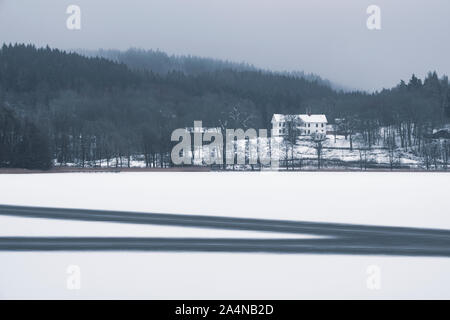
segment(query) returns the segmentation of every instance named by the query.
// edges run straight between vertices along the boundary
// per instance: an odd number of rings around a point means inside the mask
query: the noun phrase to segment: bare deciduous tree
[[[294,163],[295,159],[295,145],[296,147],[298,137],[300,134],[298,118],[296,115],[286,115],[283,130],[284,134],[286,162],[286,169],[289,170],[289,163],[290,161],[292,170],[294,170],[295,167]]]
[[[320,170],[322,166],[322,160],[323,142],[325,141],[325,137],[323,134],[319,134],[315,133],[317,134],[313,134],[312,139],[313,137],[314,146],[317,156],[317,166],[318,170]]]

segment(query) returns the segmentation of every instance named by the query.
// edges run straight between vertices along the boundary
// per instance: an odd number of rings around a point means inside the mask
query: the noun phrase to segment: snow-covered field
[[[367,149],[366,145],[362,143],[360,135],[353,136],[353,147],[351,151],[350,146],[350,139],[340,135],[327,135],[323,143],[322,155],[321,157],[324,162],[333,160],[333,164],[326,164],[327,169],[349,167],[358,168],[362,162],[389,166],[391,160],[387,149],[382,144],[375,145],[365,151],[360,152],[360,149]],[[318,165],[314,162],[317,158],[317,154],[316,145],[309,136],[302,136],[297,140],[294,150],[294,156],[296,160],[314,160],[310,163],[303,163],[302,169],[314,169]],[[395,148],[392,161],[397,165],[408,166],[412,169],[424,169],[423,159],[413,153],[412,150],[406,150],[399,148]],[[117,167],[128,167],[128,160],[125,156],[120,159],[112,159],[108,162],[104,159],[85,163],[85,167]],[[286,158],[286,149],[282,138],[273,138],[272,142],[276,142],[275,147],[271,151],[275,158],[282,160]],[[194,165],[204,165],[204,161],[208,154],[215,154],[207,144],[195,152]],[[145,159],[143,155],[135,155],[130,158],[129,166],[135,168],[146,168]],[[270,145],[267,139],[258,138],[261,147],[265,150],[262,154],[265,156],[270,154],[268,146]],[[240,140],[238,143],[241,153],[245,148],[246,141]],[[72,167],[81,166],[81,163],[65,163],[64,166]],[[252,148],[256,151],[257,140],[253,139],[251,143]],[[61,165],[55,161],[54,166]],[[290,158],[290,151],[288,151],[288,158]],[[215,159],[216,155],[211,158]]]
[[[379,256],[190,253],[80,252],[73,253],[15,252],[0,252],[0,298],[177,298],[181,299],[250,298],[260,299],[305,298],[450,298],[450,258],[389,257]],[[133,211],[321,221],[379,225],[426,227],[450,229],[449,175],[444,173],[395,173],[365,172],[347,173],[317,172],[212,172],[206,173],[156,172],[152,173],[87,173],[8,175],[0,175],[0,204],[121,210]],[[252,232],[211,230],[86,222],[42,220],[23,218],[0,217],[0,236],[29,235],[107,236],[262,237],[287,237],[283,235]],[[68,265],[78,265],[81,271],[81,290],[69,290],[66,286]],[[374,265],[380,267],[380,289],[369,289],[367,268]]]
[[[365,157],[365,161],[369,163],[375,163],[388,165],[390,162],[388,150],[381,145],[376,145],[361,154],[359,148],[363,149],[368,148],[361,141],[360,136],[355,136],[353,142],[353,150],[350,150],[350,141],[341,135],[334,136],[332,135],[327,135],[327,137],[323,144],[322,157],[325,160],[338,160],[346,162],[357,162],[362,161],[361,157]],[[407,152],[399,148],[394,151],[394,160],[397,165],[408,165],[412,168],[420,167],[422,160],[420,157],[416,156],[410,151]],[[317,152],[314,146],[314,142],[307,139],[300,139],[295,149],[297,159],[298,158],[310,158],[315,159],[317,156]]]

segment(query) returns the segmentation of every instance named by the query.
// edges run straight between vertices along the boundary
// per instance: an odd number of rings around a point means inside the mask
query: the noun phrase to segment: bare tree
[[[367,149],[365,148],[359,148],[360,162],[360,169],[363,170],[367,170]]]
[[[320,170],[322,165],[322,159],[323,143],[325,140],[326,139],[324,135],[323,134],[319,134],[315,133],[317,134],[313,134],[313,137],[314,147],[316,151],[317,157],[317,166],[318,170]]]
[[[442,150],[443,166],[444,170],[447,170],[448,168],[448,164],[450,152],[450,143],[446,140],[445,139],[442,145]]]
[[[344,131],[345,139],[349,138],[350,145],[350,149],[352,152],[353,148],[353,136],[358,126],[358,122],[356,118],[357,117],[348,117],[342,120],[342,127]]]
[[[395,161],[395,154],[396,146],[395,139],[395,135],[391,135],[389,134],[387,138],[385,140],[385,146],[387,147],[390,169],[393,170]]]
[[[226,137],[226,129],[241,129],[245,130],[249,128],[250,124],[253,120],[253,116],[247,112],[243,110],[239,104],[237,104],[232,107],[230,111],[226,112],[222,112],[221,117],[219,120],[219,126],[223,137]],[[222,169],[226,169],[226,143],[223,143],[222,150]],[[244,150],[248,150],[250,142],[245,142]],[[231,151],[235,153],[235,150]],[[240,142],[237,141],[236,144]],[[233,167],[234,170],[234,164]]]
[[[294,151],[300,131],[298,127],[299,126],[298,117],[295,115],[286,115],[283,128],[286,154],[286,169],[289,170],[289,162],[291,162],[291,167],[293,171],[295,167],[294,164],[295,159]]]

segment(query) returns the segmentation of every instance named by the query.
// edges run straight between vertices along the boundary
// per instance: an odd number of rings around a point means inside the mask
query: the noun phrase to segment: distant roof
[[[307,123],[326,123],[328,122],[326,116],[323,114],[315,114],[307,115],[309,114],[290,115],[274,114],[272,119],[276,121],[277,122],[287,121],[285,120],[289,117],[292,117],[297,120],[300,120]]]
[[[305,114],[301,114],[300,116],[299,114],[300,119],[305,122],[325,123],[327,123],[328,122],[326,116],[323,114],[310,114],[312,115]]]

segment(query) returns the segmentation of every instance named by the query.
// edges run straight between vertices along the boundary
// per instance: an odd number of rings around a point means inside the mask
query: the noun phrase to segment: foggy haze
[[[347,87],[374,90],[396,85],[401,79],[408,80],[413,72],[422,78],[428,71],[436,70],[439,75],[450,74],[450,42],[448,36],[450,29],[450,2],[446,0],[320,0],[316,1],[284,0],[119,0],[19,0],[0,0],[0,43],[27,43],[64,49],[81,48],[88,49],[111,48],[124,50],[133,47],[147,49],[159,49],[170,54],[188,54],[249,63],[261,68],[282,71],[301,70],[314,73]],[[69,30],[66,26],[66,9],[71,3],[81,7],[81,30]],[[381,8],[381,30],[370,30],[366,27],[367,7],[374,4]]]

